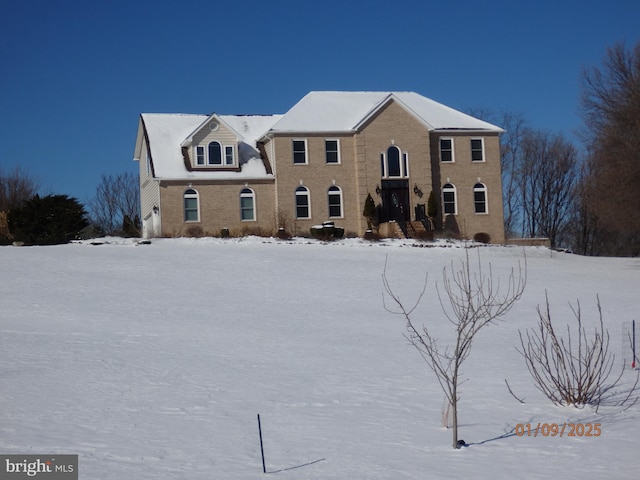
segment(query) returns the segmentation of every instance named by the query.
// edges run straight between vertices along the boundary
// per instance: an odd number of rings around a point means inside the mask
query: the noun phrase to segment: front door
[[[381,196],[382,197],[381,222],[396,221],[410,221],[409,189],[408,180],[383,180]]]

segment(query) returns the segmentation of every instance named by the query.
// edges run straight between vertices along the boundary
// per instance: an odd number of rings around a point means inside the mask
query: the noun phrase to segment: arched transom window
[[[187,189],[183,195],[184,219],[185,222],[195,222],[199,221],[199,196],[197,191],[193,189]]]
[[[408,177],[408,156],[406,152],[402,152],[397,146],[393,145],[388,148],[386,152],[381,153],[381,175],[383,178],[400,177]]]
[[[445,215],[450,214],[455,215],[457,212],[456,189],[454,185],[450,183],[448,183],[443,186],[442,191],[442,197],[443,211]]]

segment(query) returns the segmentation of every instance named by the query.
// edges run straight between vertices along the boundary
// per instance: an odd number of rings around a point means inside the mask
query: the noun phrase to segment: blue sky
[[[582,125],[579,113],[580,79],[583,68],[600,65],[608,47],[624,41],[629,47],[640,40],[640,0],[583,1],[443,1],[417,0],[411,1],[287,0],[222,2],[186,0],[174,1],[0,0],[0,166],[6,171],[18,166],[41,181],[43,193],[67,194],[85,202],[92,198],[102,175],[136,171],[132,156],[140,112],[250,114],[284,113],[310,90],[409,90],[462,110],[481,109],[522,113],[532,127],[571,135]]]

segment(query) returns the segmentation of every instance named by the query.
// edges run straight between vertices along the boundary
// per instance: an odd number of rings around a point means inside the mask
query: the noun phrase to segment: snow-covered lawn
[[[384,311],[382,277],[385,261],[391,286],[409,303],[415,300],[429,271],[427,292],[415,315],[446,339],[451,329],[441,312],[435,289],[443,268],[465,257],[460,244],[417,249],[409,242],[368,243],[355,239],[326,244],[301,240],[286,242],[251,237],[244,239],[161,239],[146,245],[114,238],[104,245],[77,244],[49,247],[0,247],[0,453],[79,454],[80,479],[263,479],[256,414],[261,415],[268,476],[286,479],[430,479],[561,478],[565,479],[640,478],[640,403],[628,410],[555,407],[535,388],[518,351],[518,330],[536,326],[536,307],[548,292],[554,320],[561,326],[573,320],[568,302],[580,300],[587,325],[597,320],[594,310],[598,294],[618,366],[631,355],[622,342],[622,323],[640,319],[640,259],[589,258],[527,247],[528,280],[524,295],[501,323],[481,331],[465,366],[460,405],[460,436],[471,446],[457,450],[450,448],[451,432],[440,426],[444,395],[430,370],[404,337],[403,320]],[[599,437],[518,437],[514,432],[515,425],[546,423],[601,423]],[[512,247],[484,247],[471,250],[471,256],[492,265],[494,276],[505,280],[511,268],[524,261],[523,249]],[[519,403],[506,389],[505,378],[525,404]],[[627,387],[636,379],[632,370],[623,375]]]

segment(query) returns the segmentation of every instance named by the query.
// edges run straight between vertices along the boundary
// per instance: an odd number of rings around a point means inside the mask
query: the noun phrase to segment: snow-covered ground
[[[286,479],[390,479],[497,478],[640,479],[640,403],[628,410],[555,407],[536,389],[517,350],[518,331],[536,325],[536,308],[548,292],[554,320],[562,326],[573,319],[567,302],[580,300],[586,324],[594,324],[595,295],[599,295],[618,367],[631,353],[622,343],[623,323],[640,319],[640,259],[589,258],[527,247],[528,280],[524,296],[501,322],[481,331],[465,366],[460,405],[460,437],[471,445],[456,451],[450,447],[451,432],[440,425],[444,397],[433,375],[404,337],[404,322],[383,309],[381,278],[386,260],[390,284],[408,304],[416,298],[429,271],[427,292],[414,317],[432,326],[444,340],[451,329],[441,312],[435,290],[443,268],[465,257],[460,244],[415,249],[410,242],[367,243],[356,239],[327,244],[302,240],[287,242],[265,239],[161,239],[148,245],[112,238],[104,245],[77,244],[47,247],[0,247],[0,453],[79,454],[80,479],[263,479],[256,414],[261,415],[268,476]],[[600,437],[520,437],[514,434],[516,424],[537,423],[601,423]],[[504,279],[524,259],[522,248],[484,247],[470,251],[492,265],[494,276]],[[525,404],[518,403],[506,388],[505,378]],[[623,374],[626,387],[635,379],[633,371]]]

